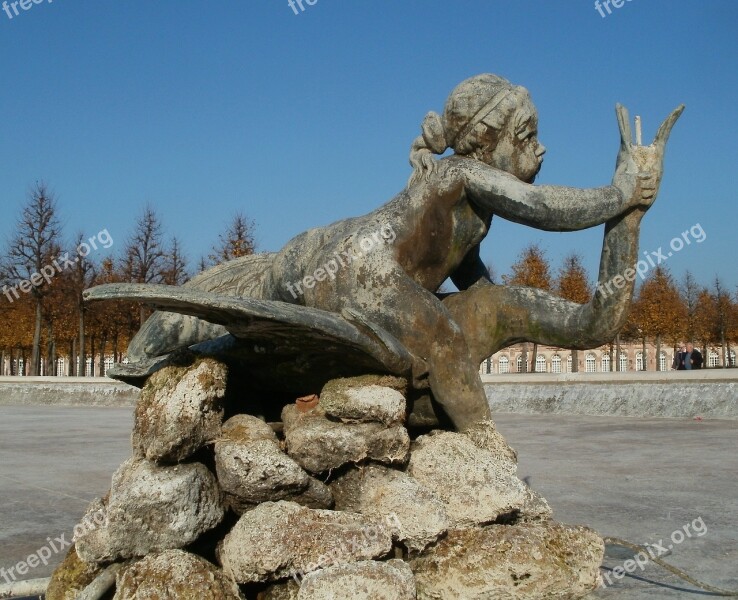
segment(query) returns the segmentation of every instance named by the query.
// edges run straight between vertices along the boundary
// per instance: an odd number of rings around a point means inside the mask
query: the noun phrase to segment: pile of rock
[[[520,598],[581,598],[597,586],[604,544],[595,531],[553,523],[548,503],[517,478],[516,456],[490,421],[462,434],[438,431],[411,440],[406,425],[405,380],[384,376],[370,376],[332,381],[323,389],[318,402],[300,402],[284,407],[281,424],[268,424],[256,415],[238,414],[225,420],[226,366],[206,358],[186,367],[166,367],[150,378],[136,407],[132,457],[114,474],[109,494],[91,505],[71,552],[53,576],[47,600],[71,600],[91,584],[115,577],[114,599],[195,599],[324,600],[350,598],[369,600]]]

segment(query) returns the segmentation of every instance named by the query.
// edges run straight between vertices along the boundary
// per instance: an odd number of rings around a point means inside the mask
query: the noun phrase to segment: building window
[[[664,371],[666,371],[666,364],[667,360],[666,353],[662,351],[659,356],[659,370],[663,372]]]
[[[602,373],[603,372],[609,372],[610,370],[610,362],[611,364],[609,352],[602,355],[601,364]]]
[[[56,365],[56,375],[61,376],[67,376],[66,363],[66,358],[57,358]]]
[[[636,355],[636,371],[643,371],[644,369],[643,353],[641,352],[637,352]]]
[[[572,372],[573,366],[573,360],[571,355],[570,354],[567,358],[567,372],[570,373]]]
[[[708,363],[709,367],[718,367],[719,365],[719,355],[716,351],[712,350],[711,350],[709,354],[709,356]]]
[[[546,373],[547,371],[547,362],[545,356],[538,355],[536,359],[536,372],[541,373]]]
[[[551,362],[551,373],[562,373],[562,362],[561,357],[557,354],[552,357]]]
[[[585,371],[588,373],[592,373],[596,372],[596,359],[595,355],[590,353],[591,354],[587,354],[585,361]]]
[[[726,361],[727,365],[733,367],[731,366],[736,366],[736,355],[735,351],[731,350],[729,354],[729,358]],[[726,354],[726,358],[728,356],[727,352]]]
[[[522,366],[523,368],[523,361],[522,356],[523,355],[517,357],[516,365],[518,374],[519,373],[523,372]]]
[[[502,356],[499,358],[498,365],[498,370],[500,374],[507,373],[509,373],[509,358],[506,356]]]
[[[627,354],[621,353],[619,359],[620,369],[618,369],[622,372],[626,372],[628,369],[628,358]]]

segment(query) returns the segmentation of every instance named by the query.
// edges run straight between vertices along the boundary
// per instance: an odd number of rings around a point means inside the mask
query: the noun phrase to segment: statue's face
[[[527,93],[511,114],[502,129],[498,132],[488,132],[496,138],[489,145],[482,143],[482,148],[475,153],[475,157],[492,166],[510,173],[525,182],[532,183],[540,170],[546,149],[538,140],[538,116],[535,108]]]

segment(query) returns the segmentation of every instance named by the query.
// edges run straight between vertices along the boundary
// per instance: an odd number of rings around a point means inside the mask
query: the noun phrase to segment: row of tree
[[[47,185],[38,182],[31,190],[18,218],[14,234],[0,254],[0,369],[9,362],[12,375],[20,368],[28,375],[57,374],[57,357],[67,358],[67,375],[104,374],[103,356],[110,355],[119,360],[128,342],[148,316],[146,307],[122,302],[84,304],[82,298],[83,290],[98,284],[122,282],[180,285],[196,274],[212,265],[255,252],[254,224],[241,214],[236,214],[207,257],[201,257],[196,267],[192,269],[180,242],[176,237],[166,240],[162,223],[154,208],[147,206],[137,220],[129,237],[106,256],[102,251],[112,247],[113,240],[106,230],[91,237],[79,233],[70,241],[65,239],[57,203]],[[88,357],[100,357],[99,364],[86,368]]]
[[[104,374],[103,357],[107,355],[119,360],[129,341],[148,316],[147,307],[121,302],[85,304],[82,299],[83,290],[98,284],[122,282],[181,285],[194,274],[216,264],[255,252],[254,224],[241,214],[236,214],[207,257],[201,257],[193,270],[177,237],[165,240],[163,224],[154,209],[148,206],[138,218],[129,237],[109,255],[90,251],[93,239],[78,233],[70,243],[65,243],[56,201],[46,184],[40,183],[34,186],[17,220],[17,227],[0,260],[0,368],[8,362],[15,371],[22,365],[26,374],[57,374],[57,357],[67,358],[67,375]],[[625,340],[655,341],[658,356],[663,343],[674,346],[683,341],[693,341],[706,351],[708,347],[721,347],[722,357],[731,356],[731,344],[738,344],[738,302],[717,277],[710,289],[701,287],[689,271],[678,284],[666,268],[657,266],[639,288],[628,322],[619,337]],[[502,283],[534,287],[550,291],[573,302],[586,303],[592,297],[593,287],[578,255],[569,255],[555,274],[543,250],[537,245],[531,245],[523,251],[509,274],[502,277]],[[100,358],[100,363],[87,369],[87,356]],[[531,364],[535,369],[537,348],[534,344]],[[98,240],[105,249],[109,247],[98,233]]]
[[[678,283],[666,267],[658,265],[638,288],[627,323],[611,345],[618,348],[620,341],[642,341],[645,357],[647,340],[652,340],[656,346],[656,355],[660,356],[662,345],[674,347],[690,341],[702,348],[705,358],[709,348],[720,348],[721,366],[731,366],[732,347],[738,344],[738,294],[732,295],[718,276],[710,288],[700,286],[691,272],[687,271]],[[583,304],[591,299],[594,289],[589,281],[580,256],[575,254],[566,257],[555,276],[544,251],[535,244],[524,249],[508,275],[501,276],[504,283],[534,287],[550,291],[568,300]],[[533,344],[531,364],[535,370],[537,347]],[[572,357],[574,366],[578,363],[576,355]],[[528,364],[527,355],[522,364]]]

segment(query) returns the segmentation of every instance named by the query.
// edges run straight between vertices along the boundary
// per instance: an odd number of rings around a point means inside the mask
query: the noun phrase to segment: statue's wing
[[[276,301],[232,297],[180,287],[139,284],[107,284],[87,290],[84,294],[85,301],[118,300],[145,303],[158,309],[193,316],[212,323],[224,326],[231,335],[193,346],[195,352],[235,360],[258,379],[272,380],[276,377],[284,377],[283,387],[305,390],[305,380],[332,378],[371,372],[410,376],[414,358],[399,341],[380,327],[351,312],[341,315],[317,309]],[[110,375],[129,380],[145,376],[160,367],[163,359],[159,357],[131,365],[119,366]],[[302,382],[291,383],[302,377]]]

